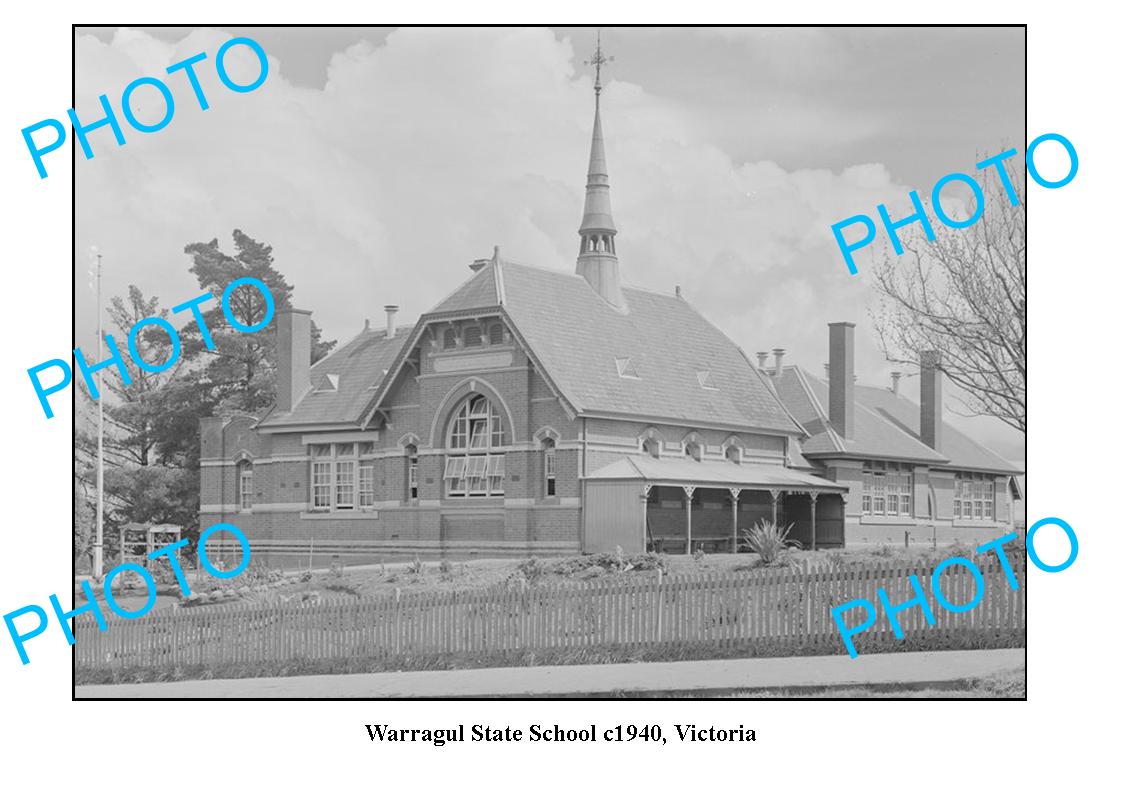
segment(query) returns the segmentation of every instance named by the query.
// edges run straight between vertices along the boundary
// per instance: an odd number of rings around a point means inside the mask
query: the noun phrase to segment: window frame
[[[253,465],[251,461],[244,460],[239,462],[237,467],[238,509],[241,512],[252,511],[254,494],[253,493]]]
[[[308,446],[309,466],[309,510],[318,513],[344,512],[349,513],[373,510],[375,502],[374,465],[375,451],[373,442],[363,441],[340,441],[342,442],[313,443]]]
[[[556,458],[557,450],[555,441],[550,438],[543,439],[543,461],[544,497],[556,497],[556,492],[557,473]]]
[[[445,497],[453,499],[493,498],[505,496],[505,450],[508,431],[497,401],[480,393],[472,393],[461,400],[452,414],[446,434],[445,472],[443,478]]]
[[[862,495],[861,512],[863,516],[875,516],[913,518],[915,502],[914,487],[914,466],[907,463],[883,460],[864,461],[862,467]]]

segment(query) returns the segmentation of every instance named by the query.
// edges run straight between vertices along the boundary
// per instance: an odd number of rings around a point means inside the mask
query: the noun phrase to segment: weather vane
[[[597,32],[596,47],[593,55],[590,60],[585,61],[585,65],[591,65],[595,67],[595,81],[594,86],[596,94],[598,98],[602,87],[600,78],[602,65],[615,61],[615,56],[605,56],[601,46],[600,28]]]

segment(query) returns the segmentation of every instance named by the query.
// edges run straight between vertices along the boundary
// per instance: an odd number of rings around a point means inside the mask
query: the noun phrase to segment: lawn
[[[748,691],[729,694],[728,698],[744,699],[749,698],[806,698],[841,699],[1024,699],[1026,695],[1025,668],[1020,668],[1000,673],[987,678],[910,688],[897,685],[812,689],[787,689]]]
[[[191,604],[240,603],[247,604],[305,602],[317,602],[323,599],[357,599],[381,595],[418,593],[437,594],[490,589],[530,582],[539,587],[577,581],[609,580],[619,582],[656,579],[661,568],[666,576],[750,571],[764,566],[757,554],[738,554],[616,556],[611,554],[537,559],[486,559],[467,561],[414,561],[344,567],[335,571],[283,572],[254,564],[247,572],[231,580],[219,580],[203,573],[190,573],[191,590],[202,597]],[[921,565],[953,555],[970,554],[966,549],[945,548],[935,551],[926,547],[884,547],[821,551],[790,550],[787,561],[795,565],[806,560],[837,560],[850,563],[869,562],[890,562]],[[115,594],[123,608],[134,611],[143,605],[146,595],[138,578],[130,591],[115,583]],[[178,587],[170,581],[161,584],[155,610],[160,612],[180,603]]]

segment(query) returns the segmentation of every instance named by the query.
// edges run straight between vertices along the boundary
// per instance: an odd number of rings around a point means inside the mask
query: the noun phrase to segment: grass
[[[307,675],[570,665],[807,656],[845,654],[840,640],[836,637],[818,644],[799,644],[776,639],[731,643],[705,642],[654,644],[638,648],[634,646],[606,646],[597,648],[386,656],[360,656],[331,659],[297,659],[248,663],[188,665],[177,667],[75,667],[75,685],[114,684],[209,679],[232,679]],[[1025,631],[945,631],[934,630],[911,633],[903,640],[889,639],[881,643],[869,642],[862,645],[862,654],[940,650],[1000,649],[1025,646]]]
[[[338,572],[320,571],[300,573],[288,572],[269,581],[266,568],[254,565],[238,578],[220,581],[204,574],[190,576],[193,591],[221,588],[228,589],[224,600],[253,604],[286,602],[314,597],[360,599],[372,596],[415,593],[438,594],[499,588],[525,577],[530,561],[515,559],[472,560],[468,562],[414,561],[350,567]],[[961,552],[947,549],[884,547],[821,551],[787,550],[782,564],[799,565],[802,561],[836,560],[849,563],[890,561],[920,567]],[[658,577],[653,569],[621,570],[592,566],[598,557],[537,559],[532,569],[534,585],[549,586],[577,580],[610,579],[614,582],[647,581]],[[725,554],[713,553],[695,557],[670,555],[661,557],[667,576],[750,571],[766,565],[755,553]],[[162,585],[155,610],[160,613],[180,601],[176,585]],[[126,610],[137,610],[146,600],[142,590],[118,592],[118,600]],[[255,588],[248,593],[236,593],[246,584]],[[79,591],[75,597],[85,600]]]
[[[1021,668],[1002,672],[990,677],[939,684],[920,684],[915,687],[893,684],[878,686],[802,689],[779,689],[736,692],[728,695],[729,698],[747,699],[760,698],[878,699],[1009,699],[1020,700],[1026,698],[1025,669]]]

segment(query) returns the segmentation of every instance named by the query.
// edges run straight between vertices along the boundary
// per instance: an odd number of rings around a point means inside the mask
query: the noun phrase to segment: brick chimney
[[[941,356],[939,351],[925,351],[920,353],[920,434],[922,443],[940,452],[942,444],[942,385]]]
[[[290,412],[311,388],[310,377],[311,349],[311,311],[286,308],[277,312],[277,390],[276,407],[278,412]]]
[[[829,420],[835,432],[844,438],[853,438],[854,430],[854,332],[855,324],[850,322],[829,323],[829,381],[828,388]]]
[[[396,333],[396,328],[395,317],[400,308],[396,305],[385,305],[384,308],[386,315],[386,339],[391,339],[395,337]]]

